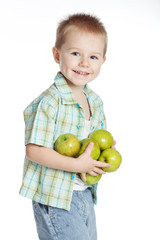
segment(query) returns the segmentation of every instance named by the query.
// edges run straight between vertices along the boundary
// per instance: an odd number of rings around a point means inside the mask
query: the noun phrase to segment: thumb
[[[94,143],[92,142],[90,142],[87,147],[85,151],[85,154],[86,152],[89,156],[90,155],[92,150],[94,146]]]
[[[86,173],[81,173],[81,178],[83,182],[86,182]]]

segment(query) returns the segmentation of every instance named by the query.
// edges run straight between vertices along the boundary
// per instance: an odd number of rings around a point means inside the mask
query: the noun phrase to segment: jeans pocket
[[[43,205],[44,211],[45,212],[49,215],[50,215],[49,212],[49,206],[45,205]]]
[[[32,205],[35,219],[37,224],[41,224],[42,220],[42,215],[39,204],[38,202],[32,201]]]
[[[37,227],[37,230],[39,237],[40,240],[58,240],[57,232],[55,230],[50,217],[51,214],[49,210],[50,208],[49,206],[33,201],[33,207],[35,219]]]

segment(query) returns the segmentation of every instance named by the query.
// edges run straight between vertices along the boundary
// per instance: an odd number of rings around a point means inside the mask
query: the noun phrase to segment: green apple
[[[66,134],[62,134],[64,135],[59,136],[55,142],[55,150],[59,153],[66,156],[73,157],[79,152],[80,148],[80,142],[75,135],[68,133]]]
[[[107,163],[110,163],[111,167],[109,167],[101,168],[106,172],[112,172],[116,171],[119,167],[121,163],[122,159],[121,155],[120,154],[117,150],[110,148],[105,150],[101,153],[101,154],[99,158],[99,161]]]
[[[110,132],[107,131],[102,129],[98,129],[100,130],[95,130],[95,131],[91,133],[89,137],[97,142],[99,146],[102,151],[113,146],[114,140]]]
[[[91,157],[95,160],[97,160],[99,158],[100,154],[100,149],[98,143],[92,139],[88,138],[86,138],[80,141],[81,146],[80,149],[80,150],[78,154],[78,156],[85,152],[85,150],[90,142],[93,142],[94,144],[93,148],[91,152]]]
[[[96,183],[101,179],[102,175],[100,174],[97,176],[93,176],[87,173],[86,174],[86,182],[85,183],[89,184],[87,185],[92,185]],[[81,173],[80,176],[81,178]]]

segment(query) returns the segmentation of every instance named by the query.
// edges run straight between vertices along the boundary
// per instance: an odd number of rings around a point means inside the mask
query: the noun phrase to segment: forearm
[[[34,162],[42,165],[47,167],[61,170],[70,172],[87,173],[87,172],[94,176],[95,176],[94,172],[98,174],[101,174],[106,173],[100,168],[106,167],[110,167],[110,164],[101,162],[99,161],[93,160],[90,155],[93,148],[93,143],[91,142],[87,147],[84,153],[82,154],[77,158],[75,158],[64,156],[58,153],[54,150],[46,147],[40,146],[33,144],[28,144],[26,147],[26,154],[29,159]]]
[[[64,156],[58,153],[54,150],[46,147],[40,146],[33,144],[28,144],[26,147],[26,154],[28,158],[32,161],[47,167],[62,170],[72,172],[77,172],[78,170],[76,162],[77,159],[70,157]]]

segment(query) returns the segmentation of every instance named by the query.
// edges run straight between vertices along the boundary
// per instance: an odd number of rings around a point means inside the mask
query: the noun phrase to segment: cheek
[[[74,63],[73,59],[68,57],[64,57],[61,62],[60,64],[61,68],[66,68],[64,69],[73,68],[71,67],[75,64]]]
[[[94,66],[95,75],[96,74],[98,74],[100,72],[101,66],[102,65],[98,64]]]

